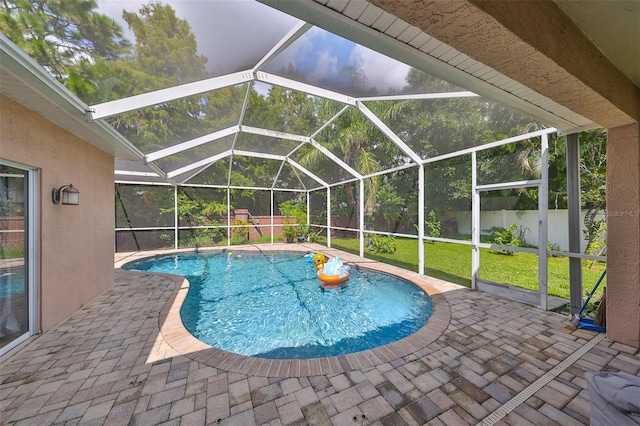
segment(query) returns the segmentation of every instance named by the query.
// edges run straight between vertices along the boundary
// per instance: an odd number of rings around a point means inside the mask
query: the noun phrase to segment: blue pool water
[[[324,291],[312,265],[301,254],[224,252],[220,253],[192,253],[152,258],[124,265],[125,269],[170,273],[185,276],[190,282],[189,292],[181,310],[182,322],[195,337],[214,347],[238,354],[279,359],[324,357],[356,352],[393,342],[411,334],[423,326],[431,315],[431,301],[425,293],[410,282],[385,274],[353,268],[349,279],[340,290]]]
[[[8,269],[0,269],[0,299],[15,296],[24,293],[25,287],[24,272],[24,268],[12,268]]]

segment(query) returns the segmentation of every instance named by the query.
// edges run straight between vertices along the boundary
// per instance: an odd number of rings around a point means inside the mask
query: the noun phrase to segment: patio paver
[[[168,275],[127,272],[116,269],[116,285],[55,328],[35,338],[0,359],[0,424],[213,424],[246,425],[255,424],[380,425],[425,424],[432,425],[501,424],[589,424],[589,396],[583,374],[588,371],[622,371],[640,374],[640,354],[637,349],[613,342],[593,332],[575,329],[567,317],[405,271],[401,274],[422,284],[437,302],[436,315],[417,336],[397,344],[349,356],[292,362],[236,356],[206,346],[181,330],[181,323],[175,319],[176,302],[187,290],[183,279]],[[507,402],[553,372],[553,377],[508,413],[495,421],[495,414]],[[339,254],[345,261],[396,272],[396,268],[322,247],[323,253]],[[263,250],[320,250],[318,245],[283,245],[259,246]],[[595,345],[571,363],[564,361],[588,344]],[[116,265],[135,256],[118,254]]]

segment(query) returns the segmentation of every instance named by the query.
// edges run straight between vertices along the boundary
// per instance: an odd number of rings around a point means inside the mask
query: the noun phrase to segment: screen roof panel
[[[110,123],[130,148],[145,163],[143,172],[130,164],[117,175],[162,180],[158,175],[167,175],[169,182],[226,185],[230,180],[239,186],[243,177],[264,187],[302,184],[310,188],[352,180],[368,174],[463,149],[514,134],[520,125],[539,124],[507,109],[499,111],[495,104],[469,93],[458,95],[463,89],[357,43],[297,19],[255,1],[225,1],[175,0],[151,5],[141,1],[100,1],[99,10],[129,28],[121,15],[126,9],[128,22],[139,24],[150,17],[150,10],[159,13],[154,18],[171,16],[166,7],[175,12],[176,26],[152,25],[153,35],[133,27],[124,33],[137,48],[127,52],[109,77],[119,78],[117,89],[99,102],[90,102],[85,116],[105,126]],[[367,128],[361,143],[352,144],[349,138],[363,129]],[[363,152],[373,161],[363,168]],[[150,45],[166,43],[162,49],[152,49]],[[430,99],[439,95],[455,97],[451,99]],[[362,43],[384,50],[360,38]],[[126,95],[119,99],[116,92]]]
[[[283,164],[273,188],[284,189],[294,189],[305,190],[308,188],[305,184],[302,176],[306,176],[298,171],[292,166],[288,163],[283,163]],[[311,186],[316,186],[317,182],[316,184]]]
[[[242,103],[242,98],[238,99],[238,92],[246,89],[237,87],[222,89],[213,94],[198,95],[161,103],[148,107],[116,115],[106,120],[123,136],[144,153],[149,154],[202,137],[238,124]]]
[[[390,95],[422,93],[424,89],[417,84],[414,80],[436,79],[403,63],[375,51],[317,27],[313,27],[265,65],[261,70],[277,75],[355,97],[383,96]],[[447,86],[450,91],[461,90],[440,80],[440,86]]]
[[[336,101],[309,94],[299,90],[272,85],[262,82],[257,82],[254,86],[254,90],[249,99],[242,124],[262,128],[305,136],[309,136],[325,122],[319,113],[324,104],[331,103],[338,104],[340,109],[343,105]]]
[[[248,157],[234,154],[232,158],[232,165],[230,182],[230,186],[249,187],[272,188],[278,172],[283,161],[265,158]]]
[[[193,148],[182,151],[176,154],[165,157],[158,160],[156,162],[162,169],[171,172],[176,170],[215,156],[230,150],[232,148],[235,135],[230,135]]]
[[[176,180],[183,181],[188,178],[186,182],[190,184],[196,184],[217,185],[224,186],[228,185],[229,179],[229,171],[230,155],[212,163],[197,173],[192,173],[190,179],[188,174],[186,173],[176,177]]]
[[[203,68],[208,78],[240,71],[252,69],[300,20],[277,10],[254,1],[238,1],[220,0],[212,1],[190,0],[164,0],[161,4],[173,8],[177,18],[186,21],[194,37],[196,52],[189,51],[181,58],[183,62],[191,64],[199,56],[206,59]],[[137,34],[129,26],[122,13],[140,14],[141,7],[150,2],[141,0],[100,0],[98,12],[106,15],[126,29],[125,36],[135,42]],[[162,75],[159,71],[153,75]]]
[[[344,167],[337,162],[333,160],[323,152],[309,144],[304,144],[289,157],[297,164],[304,168],[315,176],[310,176],[314,181],[316,177],[326,184],[330,184],[339,182],[345,179],[353,179],[354,175],[350,174]]]
[[[425,99],[383,100],[364,102],[366,106],[388,125],[393,132],[423,159],[451,153],[476,146],[535,130],[544,127],[535,120],[503,107],[488,99],[462,93],[460,97],[441,97]]]
[[[246,151],[258,153],[272,154],[285,156],[299,146],[302,142],[274,137],[270,137],[263,135],[243,132],[238,135],[234,148],[235,150]]]

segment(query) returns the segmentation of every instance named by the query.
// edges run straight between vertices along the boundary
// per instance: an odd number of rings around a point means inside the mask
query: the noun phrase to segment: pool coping
[[[338,374],[349,371],[374,367],[413,354],[418,354],[442,335],[447,328],[451,319],[450,305],[441,290],[445,291],[464,287],[432,278],[410,271],[338,250],[315,244],[269,244],[260,246],[250,245],[201,249],[188,249],[139,252],[125,255],[114,264],[117,269],[131,261],[166,254],[186,253],[195,251],[206,252],[321,252],[331,256],[339,256],[346,263],[354,266],[397,276],[411,282],[429,295],[432,305],[432,313],[425,325],[411,335],[397,341],[371,349],[337,356],[303,359],[271,359],[239,355],[210,346],[194,337],[183,325],[180,315],[180,309],[187,295],[189,288],[189,281],[181,276],[164,273],[141,272],[121,270],[124,274],[150,274],[163,276],[175,283],[172,295],[162,308],[159,317],[160,333],[168,345],[178,353],[208,366],[232,372],[256,376],[286,378]]]

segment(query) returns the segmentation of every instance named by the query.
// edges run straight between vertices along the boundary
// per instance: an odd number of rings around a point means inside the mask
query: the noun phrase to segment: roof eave
[[[141,152],[133,146],[107,123],[103,120],[96,120],[92,122],[86,122],[86,105],[5,36],[0,33],[0,92],[11,98],[61,127],[100,149],[118,158],[132,160],[139,160],[144,158]]]

